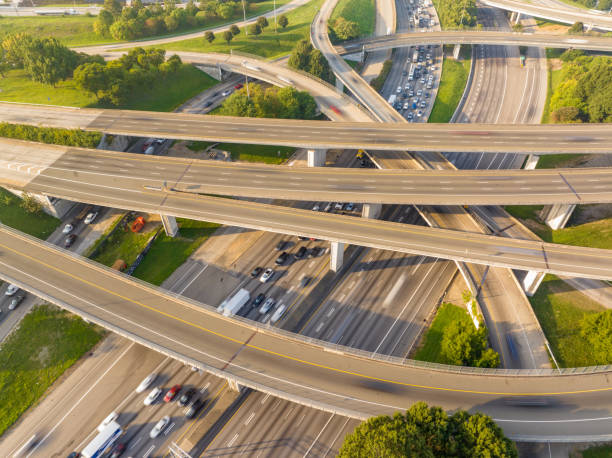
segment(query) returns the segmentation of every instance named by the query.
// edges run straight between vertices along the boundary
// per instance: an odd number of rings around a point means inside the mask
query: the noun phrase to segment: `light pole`
[[[249,36],[248,35],[248,30],[246,22],[246,13],[245,4],[245,0],[242,0],[243,13],[243,17],[245,25],[245,35]]]
[[[275,0],[274,0],[273,5],[274,14],[275,28],[275,33],[277,33],[277,17],[276,4]]]

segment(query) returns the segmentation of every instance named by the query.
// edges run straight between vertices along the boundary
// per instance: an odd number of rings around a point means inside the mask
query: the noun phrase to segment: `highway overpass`
[[[315,201],[338,201],[360,203],[439,205],[556,204],[612,203],[612,168],[590,168],[527,170],[413,170],[363,169],[322,167],[308,168],[150,156],[117,152],[68,147],[0,138],[0,168],[8,173],[5,178],[10,182],[16,171],[22,171],[31,176],[45,175],[68,178],[78,177],[104,180],[109,186],[123,180],[137,190],[139,186],[160,187],[164,182],[175,190],[183,192],[261,198]]]
[[[421,399],[451,411],[460,408],[480,411],[492,416],[511,438],[563,441],[568,440],[610,440],[612,428],[612,399],[609,379],[612,367],[603,367],[592,370],[568,370],[561,375],[552,370],[484,370],[446,367],[371,354],[314,340],[242,319],[223,317],[210,307],[170,293],[0,225],[0,278],[17,285],[46,300],[151,348],[230,380],[299,403],[357,418],[402,411]],[[544,404],[540,407],[528,407],[527,398]]]
[[[228,117],[189,114],[77,108],[0,102],[0,122],[16,123],[65,128],[74,128],[124,135],[238,143],[280,145],[322,149],[335,148],[343,149],[358,148],[377,150],[401,150],[420,151],[524,153],[543,154],[571,153],[580,154],[612,153],[612,130],[608,124],[533,125],[390,123],[362,122],[337,122]]]
[[[564,49],[569,48],[608,52],[612,52],[612,38],[608,37],[576,36],[544,34],[535,34],[489,31],[477,31],[468,30],[464,31],[440,31],[420,33],[407,33],[395,34],[378,37],[373,37],[345,43],[335,48],[341,54],[360,52],[364,49],[370,51],[424,45],[464,44],[469,45],[479,44],[494,45],[506,45],[527,46]]]

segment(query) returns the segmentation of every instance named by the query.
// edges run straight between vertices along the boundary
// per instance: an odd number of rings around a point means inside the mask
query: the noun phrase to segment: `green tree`
[[[215,36],[213,32],[211,31],[207,31],[204,36],[205,40],[209,43],[211,43],[215,40]]]
[[[120,19],[114,22],[110,27],[109,31],[111,36],[116,40],[124,41],[129,40],[136,38],[133,30],[130,26],[127,20]]]
[[[288,26],[289,22],[289,21],[286,15],[282,14],[278,19],[278,24],[284,29]]]
[[[226,20],[227,20],[233,17],[235,13],[235,4],[232,2],[225,2],[227,3],[222,3],[217,7],[216,12],[218,16]]]
[[[227,42],[228,46],[232,40],[234,36],[231,31],[227,30],[223,32],[223,36],[224,40]]]
[[[261,34],[262,32],[262,30],[259,24],[255,23],[253,24],[251,24],[248,28],[248,32],[250,35],[257,36]]]
[[[478,330],[469,322],[464,322],[454,321],[445,328],[441,344],[442,355],[453,365],[484,367],[498,367],[500,362],[498,353],[491,351],[487,351],[487,340],[488,332],[485,326],[481,325]]]
[[[449,417],[440,407],[430,407],[422,401],[412,406],[405,414],[397,413],[392,417],[388,416],[373,417],[357,426],[352,434],[347,435],[338,455],[340,458],[401,457],[421,457],[425,458],[452,457],[470,458],[477,457],[516,458],[518,454],[512,442],[504,436],[502,431],[490,417],[477,413],[471,415],[464,411],[458,411]]]
[[[327,60],[323,55],[319,49],[314,49],[311,54],[309,60],[308,72],[317,77],[323,80],[331,83],[335,83],[335,78],[330,66]]]
[[[263,31],[269,24],[267,19],[265,16],[261,16],[257,18],[256,24],[259,25],[260,29]]]
[[[78,63],[78,55],[54,38],[35,39],[27,49],[26,53],[23,60],[24,69],[31,79],[38,82],[55,86],[59,80],[63,80],[71,76]]]
[[[581,335],[588,343],[592,351],[593,360],[599,365],[606,365],[612,363],[612,310],[607,310],[599,313],[589,314],[584,317],[580,323],[580,329]]]
[[[190,16],[194,16],[200,11],[193,0],[189,0],[185,8],[186,13]]]
[[[4,53],[5,59],[12,67],[22,68],[24,64],[24,58],[29,48],[34,40],[30,35],[23,33],[11,34],[5,37],[2,41],[2,49]]]
[[[21,208],[22,208],[28,213],[36,214],[41,212],[43,208],[42,203],[37,199],[28,193],[24,192],[22,195],[22,200],[20,204]]]
[[[349,21],[342,17],[338,17],[335,21],[332,27],[337,37],[341,40],[349,40],[358,37],[360,33],[359,26],[355,21]]]
[[[292,68],[298,69],[300,70],[309,71],[310,67],[310,55],[313,50],[313,46],[309,40],[304,39],[299,41],[293,49],[289,58],[288,65]]]
[[[240,29],[237,25],[233,24],[232,24],[229,29],[230,32],[235,36],[240,34]]]
[[[168,32],[172,32],[176,30],[179,26],[179,20],[174,16],[169,15],[164,18],[164,22],[167,30]]]
[[[3,79],[6,75],[6,71],[10,70],[11,66],[7,59],[6,54],[0,47],[0,75]]]
[[[93,26],[95,33],[101,36],[110,36],[110,28],[114,21],[114,17],[111,12],[105,9],[101,9],[99,13],[97,18]]]
[[[107,90],[110,82],[108,76],[105,65],[98,63],[87,63],[81,65],[75,69],[73,79],[76,85],[86,91],[94,94],[99,98],[104,91]]]
[[[115,17],[116,17],[120,16],[123,8],[123,3],[119,0],[105,0],[104,2],[103,9],[109,12]]]
[[[553,123],[578,123],[582,122],[580,110],[574,106],[568,106],[559,108],[551,113],[551,119]]]
[[[579,34],[583,33],[584,29],[584,24],[581,22],[575,22],[570,28],[568,31],[568,34]]]

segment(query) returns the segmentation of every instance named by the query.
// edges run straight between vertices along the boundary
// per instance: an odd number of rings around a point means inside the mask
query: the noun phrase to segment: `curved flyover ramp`
[[[600,368],[601,372],[590,371],[556,375],[550,369],[538,372],[491,370],[486,372],[422,366],[334,346],[246,321],[222,317],[210,307],[176,296],[0,225],[0,277],[56,304],[144,345],[223,377],[236,380],[242,384],[300,403],[358,418],[405,409],[418,400],[425,400],[450,410],[458,408],[473,409],[492,415],[510,437],[530,438],[536,429],[538,437],[555,439],[570,438],[610,439],[612,427],[612,388],[609,383],[610,368]],[[530,400],[545,404],[537,408],[527,406]]]

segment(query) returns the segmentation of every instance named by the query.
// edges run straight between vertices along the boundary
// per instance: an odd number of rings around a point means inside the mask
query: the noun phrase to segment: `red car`
[[[166,394],[164,398],[164,402],[167,402],[165,403],[171,402],[180,391],[181,390],[182,386],[177,384],[172,387]]]
[[[234,89],[238,90],[242,88],[243,86],[243,85],[239,83],[240,84],[236,84],[234,87]]]
[[[335,113],[339,115],[341,115],[342,114],[340,110],[335,106],[334,105],[330,105],[330,109]]]

